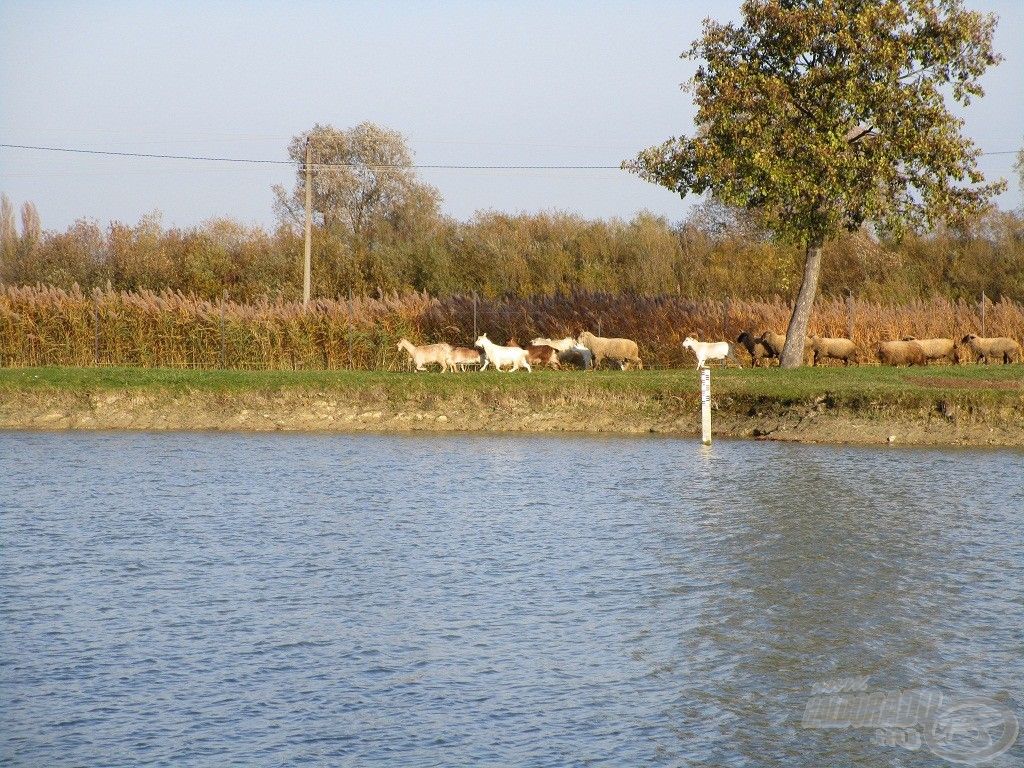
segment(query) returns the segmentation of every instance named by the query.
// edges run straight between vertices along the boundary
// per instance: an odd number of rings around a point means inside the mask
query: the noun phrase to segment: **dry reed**
[[[286,369],[403,369],[406,361],[394,346],[403,335],[418,343],[441,341],[470,346],[478,330],[499,341],[575,335],[583,330],[636,339],[647,367],[684,367],[693,365],[692,357],[680,347],[687,334],[707,340],[734,339],[742,331],[785,330],[791,307],[785,301],[690,300],[676,296],[630,296],[602,294],[484,300],[476,302],[476,328],[473,297],[457,296],[440,299],[421,293],[356,298],[352,302],[320,300],[305,308],[295,303],[265,300],[254,303],[216,302],[171,291],[158,292],[80,291],[41,286],[0,286],[0,366],[73,366],[106,365],[157,367]],[[873,348],[877,341],[905,336],[957,338],[982,331],[980,305],[937,298],[897,306],[829,298],[817,302],[808,333],[826,336],[846,336],[850,327],[862,361],[874,361]],[[1024,307],[1007,299],[985,305],[985,335],[1024,338]]]

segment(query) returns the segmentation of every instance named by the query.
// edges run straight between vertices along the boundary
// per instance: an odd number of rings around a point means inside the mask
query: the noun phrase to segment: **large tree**
[[[358,261],[373,263],[375,248],[381,244],[413,240],[436,225],[439,214],[440,197],[436,189],[418,179],[412,165],[412,153],[401,133],[367,122],[345,130],[318,124],[293,138],[288,147],[289,156],[298,165],[294,187],[289,193],[281,184],[274,187],[276,211],[282,221],[302,226],[305,200],[305,155],[307,139],[311,150],[313,224],[348,243]]]
[[[672,138],[624,165],[652,181],[685,195],[709,192],[721,201],[754,211],[763,226],[780,238],[798,242],[806,249],[803,279],[789,324],[782,366],[801,366],[807,328],[817,288],[823,244],[842,229],[854,230],[868,222],[891,232],[928,227],[940,220],[955,220],[980,212],[1005,183],[986,184],[977,166],[978,148],[962,133],[963,121],[950,111],[947,98],[965,105],[983,93],[979,80],[985,69],[1001,60],[991,47],[996,17],[965,9],[961,0],[745,0],[740,24],[705,21],[702,35],[683,56],[700,62],[691,85],[697,109],[695,137]]]

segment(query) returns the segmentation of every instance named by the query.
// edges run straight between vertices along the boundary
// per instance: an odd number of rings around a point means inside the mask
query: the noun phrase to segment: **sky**
[[[702,19],[735,17],[740,0],[669,2],[307,2],[104,2],[0,1],[0,142],[116,151],[285,160],[288,140],[318,122],[346,128],[368,120],[402,132],[420,164],[521,165],[617,165],[643,148],[692,130],[693,102],[679,87],[695,66],[678,56],[699,34]],[[63,229],[79,218],[133,223],[149,212],[160,211],[165,225],[191,226],[221,215],[269,227],[274,225],[271,185],[293,183],[293,171],[286,166],[86,156],[0,148],[0,189],[17,204],[33,200],[47,229]],[[592,217],[631,217],[643,209],[680,221],[692,202],[619,170],[520,171],[424,170],[420,176],[441,191],[444,212],[463,220],[482,210],[517,212],[560,210]],[[968,132],[986,152],[1016,151],[1024,142],[1024,5],[1020,0],[968,0],[968,6],[1000,15],[996,46],[1007,59],[983,78],[987,95],[964,112]],[[1011,154],[982,158],[985,174],[1010,180],[1010,190],[997,201],[1006,209],[1022,205]]]

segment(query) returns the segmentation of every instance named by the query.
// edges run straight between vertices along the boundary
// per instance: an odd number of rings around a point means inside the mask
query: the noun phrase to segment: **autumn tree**
[[[702,35],[683,56],[701,62],[690,85],[697,109],[695,137],[672,138],[623,165],[645,178],[685,195],[709,192],[722,202],[751,210],[768,231],[805,249],[803,277],[789,325],[781,365],[794,368],[802,363],[806,332],[818,284],[823,244],[844,229],[853,231],[869,221],[881,230],[896,233],[978,214],[1005,185],[986,183],[976,163],[980,150],[962,133],[963,121],[950,111],[947,99],[966,105],[983,93],[979,80],[986,69],[1001,60],[991,47],[996,17],[965,9],[961,0],[744,0],[739,24],[705,21]]]
[[[440,198],[436,189],[418,179],[412,165],[412,154],[402,134],[367,122],[346,130],[319,124],[292,139],[287,152],[298,168],[293,189],[290,193],[279,185],[274,187],[276,212],[282,221],[300,225],[304,218],[305,184],[304,161],[307,138],[311,146],[312,174],[312,205],[314,225],[347,243],[355,258],[363,265],[366,279],[372,279],[387,270],[379,262],[383,257],[379,246],[407,241],[431,230],[438,220]]]

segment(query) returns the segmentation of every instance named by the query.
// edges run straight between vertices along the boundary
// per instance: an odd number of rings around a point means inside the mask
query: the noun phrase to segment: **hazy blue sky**
[[[404,132],[421,163],[615,165],[641,148],[692,129],[690,99],[677,88],[691,70],[677,55],[698,35],[702,18],[734,15],[740,1],[615,3],[593,2],[57,2],[0,0],[0,142],[115,150],[284,159],[288,138],[319,121],[345,128],[367,119]],[[47,228],[62,228],[79,217],[134,222],[145,212],[161,209],[166,224],[190,224],[224,214],[250,223],[273,224],[270,185],[293,180],[288,167],[89,157],[0,149],[0,189],[16,202],[35,201]],[[532,211],[558,208],[596,217],[629,216],[644,208],[679,220],[688,206],[671,193],[617,171],[450,171],[424,171],[422,176],[441,190],[446,212],[465,219],[478,210]],[[968,131],[986,151],[1016,150],[1024,139],[1024,1],[975,0],[971,6],[996,12],[1002,18],[996,44],[1007,60],[986,77],[987,97],[967,111]],[[986,173],[1011,179],[1011,189],[1000,202],[1006,208],[1021,204],[1008,155],[984,158]]]

